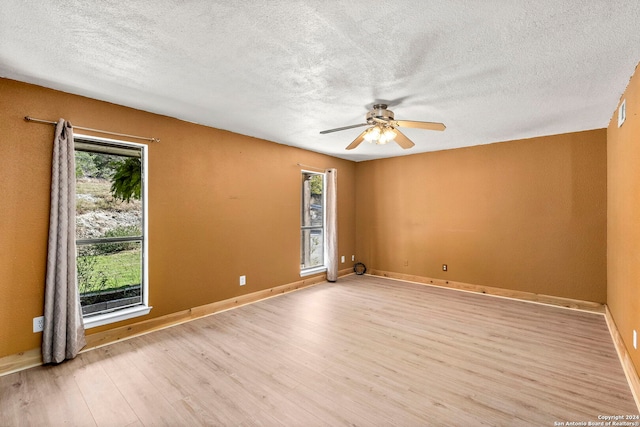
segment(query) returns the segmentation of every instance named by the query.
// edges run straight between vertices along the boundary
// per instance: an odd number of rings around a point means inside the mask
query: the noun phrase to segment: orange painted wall
[[[611,313],[622,336],[637,372],[640,372],[640,351],[633,348],[632,339],[634,328],[640,335],[640,68],[637,68],[622,98],[626,100],[626,122],[618,129],[616,111],[612,118],[607,131],[608,209],[608,285],[607,300]]]
[[[357,252],[361,261],[371,268],[386,271],[598,302],[606,302],[606,129],[596,130],[363,162],[356,165],[356,195]],[[442,272],[442,264],[448,264],[448,272]]]
[[[150,304],[154,307],[149,316],[127,321],[131,323],[299,280],[300,169],[298,162],[322,168],[338,168],[339,254],[349,258],[355,252],[355,166],[353,162],[107,103],[6,79],[0,79],[0,271],[0,357],[40,346],[41,333],[32,333],[32,318],[42,315],[47,239],[53,126],[24,122],[25,115],[51,120],[63,117],[80,126],[160,138],[160,144],[149,144],[149,204]],[[247,285],[239,288],[239,275],[247,275]],[[109,327],[88,330],[92,333]],[[351,264],[340,264],[340,270]]]

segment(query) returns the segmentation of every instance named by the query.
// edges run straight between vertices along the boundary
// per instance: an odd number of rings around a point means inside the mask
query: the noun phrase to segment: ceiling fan
[[[401,132],[396,128],[400,127],[415,128],[431,130],[444,131],[446,127],[441,123],[415,121],[395,120],[393,111],[387,109],[387,104],[374,104],[372,110],[366,114],[366,123],[353,125],[321,131],[320,134],[325,134],[350,129],[367,125],[372,127],[365,130],[350,144],[345,149],[350,150],[356,148],[361,142],[366,141],[378,144],[386,144],[387,142],[394,141],[404,149],[412,148],[415,144]]]

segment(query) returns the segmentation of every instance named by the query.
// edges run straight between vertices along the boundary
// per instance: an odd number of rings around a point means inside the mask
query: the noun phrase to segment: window
[[[301,275],[313,274],[322,271],[326,270],[324,261],[325,245],[325,217],[324,213],[325,201],[325,178],[324,174],[302,171],[301,238]]]
[[[151,310],[148,306],[146,185],[147,181],[146,146],[137,144],[76,135],[74,139],[76,168],[76,220],[77,276],[85,329],[146,314]]]

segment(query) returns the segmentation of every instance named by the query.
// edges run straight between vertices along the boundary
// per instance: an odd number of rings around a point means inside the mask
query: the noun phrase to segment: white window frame
[[[323,220],[322,230],[323,242],[323,263],[324,264],[307,268],[301,268],[300,272],[300,276],[303,277],[327,271],[326,260],[327,247],[326,230],[326,173],[322,172],[301,169],[301,175],[308,174],[321,175],[323,178],[323,214],[322,212]],[[303,195],[303,188],[300,188],[301,199],[300,200],[300,211],[302,212],[302,206],[304,202]],[[301,222],[300,230],[302,230],[302,217]],[[299,250],[302,251],[302,246]]]
[[[142,192],[141,199],[143,207],[142,218],[142,282],[141,286],[142,298],[142,303],[135,306],[119,309],[109,312],[83,317],[84,327],[88,329],[125,320],[149,314],[152,308],[148,302],[149,293],[148,264],[149,255],[148,248],[148,179],[149,172],[148,165],[148,149],[147,145],[124,141],[85,135],[81,134],[74,134],[74,143],[78,140],[86,141],[90,143],[94,142],[98,145],[103,144],[114,146],[120,146],[140,149],[142,154]]]

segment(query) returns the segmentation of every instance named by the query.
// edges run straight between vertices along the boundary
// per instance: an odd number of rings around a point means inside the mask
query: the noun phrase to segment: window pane
[[[318,228],[316,229],[307,229],[301,230],[301,268],[305,269],[324,265],[324,237],[322,228]]]
[[[323,180],[324,176],[320,174],[305,173],[303,176],[302,226],[323,226],[323,207],[324,201],[323,190]]]
[[[142,303],[141,285],[142,281],[142,243],[138,241],[129,241],[125,242],[109,242],[78,246],[77,268],[78,274],[78,283],[82,307],[84,315],[95,314]]]
[[[143,148],[127,145],[86,140],[81,138],[75,140],[76,180],[76,227],[77,249],[77,276],[83,315],[87,317],[133,306],[144,305],[146,298],[146,285],[143,281],[144,274],[143,233],[144,228],[143,161]]]
[[[76,150],[76,238],[81,239],[108,237],[142,236],[142,204],[140,196],[140,188],[142,168],[140,158],[111,154],[80,151]]]
[[[301,270],[324,266],[324,174],[303,171],[302,176],[301,235]]]

